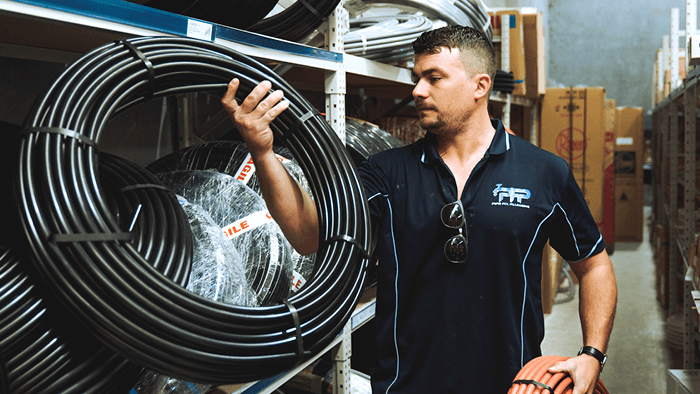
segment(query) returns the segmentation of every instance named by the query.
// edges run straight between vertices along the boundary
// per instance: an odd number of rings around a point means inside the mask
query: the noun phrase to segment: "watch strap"
[[[585,354],[591,356],[595,358],[599,361],[601,369],[601,372],[607,360],[607,356],[606,354],[591,346],[584,346],[579,350],[578,355]]]

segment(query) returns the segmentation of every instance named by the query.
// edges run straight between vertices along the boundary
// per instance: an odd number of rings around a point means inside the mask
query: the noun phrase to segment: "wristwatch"
[[[578,355],[585,354],[589,355],[595,358],[599,361],[601,370],[601,373],[607,360],[607,355],[595,348],[591,346],[584,346],[579,350]]]

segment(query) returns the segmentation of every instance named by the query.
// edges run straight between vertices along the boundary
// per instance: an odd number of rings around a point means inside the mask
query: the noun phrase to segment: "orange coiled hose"
[[[573,391],[573,382],[571,378],[567,373],[563,372],[553,374],[547,371],[555,363],[569,359],[569,357],[557,356],[542,356],[531,360],[520,370],[514,379],[508,394],[571,394]],[[593,394],[609,394],[606,387],[599,378]]]

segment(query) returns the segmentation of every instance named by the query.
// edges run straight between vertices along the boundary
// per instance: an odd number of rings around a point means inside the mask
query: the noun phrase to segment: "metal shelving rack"
[[[652,119],[654,130],[653,145],[654,149],[653,156],[656,173],[653,184],[654,196],[653,214],[656,221],[668,229],[669,260],[668,303],[669,314],[680,313],[683,318],[683,369],[696,369],[695,361],[696,343],[700,338],[696,322],[700,297],[693,280],[693,267],[689,258],[689,249],[698,236],[696,224],[698,217],[695,207],[700,197],[700,191],[696,186],[697,162],[700,158],[696,153],[698,133],[697,115],[700,105],[697,86],[700,75],[700,69],[692,69],[682,81],[679,75],[678,55],[680,38],[684,37],[686,49],[690,35],[696,34],[697,9],[695,0],[686,0],[686,25],[684,30],[679,29],[679,9],[673,9],[671,13],[671,34],[663,39],[663,70],[671,70],[671,93],[653,108]],[[690,59],[686,55],[686,68]]]
[[[0,0],[0,56],[63,63],[70,63],[92,49],[108,42],[136,36],[158,36],[167,35],[188,37],[211,41],[233,49],[264,62],[281,63],[323,73],[323,87],[326,97],[326,118],[343,141],[345,134],[345,96],[350,88],[360,87],[373,92],[390,92],[396,97],[408,97],[413,86],[410,70],[380,63],[343,53],[342,33],[348,22],[347,14],[341,2],[324,27],[327,49],[320,49],[162,11],[121,0]],[[237,393],[270,393],[323,354],[331,352],[335,366],[334,389],[337,394],[350,393],[351,333],[374,317],[375,300],[371,297],[361,302],[342,332],[323,352],[287,373],[256,382],[239,385],[230,389]],[[531,140],[536,138],[536,103],[532,100],[495,92],[490,99],[504,104],[504,125],[510,126],[510,105],[520,105],[531,109]],[[500,38],[507,70],[508,46],[507,28],[506,35]]]

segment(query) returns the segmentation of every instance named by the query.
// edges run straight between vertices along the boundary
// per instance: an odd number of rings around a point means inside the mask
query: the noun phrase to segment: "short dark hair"
[[[467,65],[475,69],[473,70],[479,73],[487,73],[491,78],[493,84],[496,72],[496,56],[492,44],[485,34],[481,31],[468,26],[447,26],[422,33],[412,44],[415,55],[426,54],[434,54],[439,52],[443,47],[448,48],[457,48],[464,54],[469,53],[473,54],[475,59],[475,63]]]

